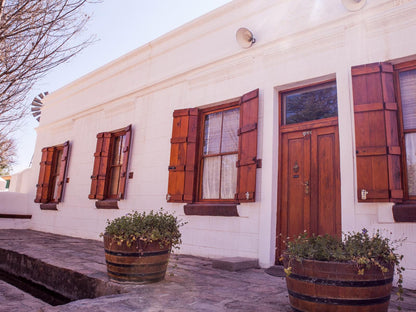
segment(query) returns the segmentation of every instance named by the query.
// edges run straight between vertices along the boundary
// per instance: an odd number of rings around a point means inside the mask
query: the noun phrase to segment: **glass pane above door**
[[[309,87],[299,89],[282,93],[282,124],[285,125],[333,117],[337,117],[337,98],[336,81],[326,83]]]

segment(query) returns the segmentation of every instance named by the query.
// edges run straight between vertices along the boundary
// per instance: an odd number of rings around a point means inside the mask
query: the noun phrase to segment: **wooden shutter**
[[[239,140],[239,149],[237,165],[238,169],[237,176],[237,188],[236,199],[242,202],[255,202],[256,179],[257,157],[257,131],[258,113],[259,91],[258,89],[242,95],[240,107],[240,129],[238,130]]]
[[[111,133],[107,132],[104,132],[97,134],[97,140],[96,151],[94,155],[94,162],[93,173],[91,177],[91,188],[89,196],[90,199],[98,199],[100,200],[105,199],[105,192],[107,184],[107,171],[109,159],[109,151],[111,139]]]
[[[58,179],[57,200],[59,202],[61,202],[63,197],[63,191],[65,182],[66,174],[66,170],[68,161],[69,153],[69,149],[70,145],[68,140],[63,145],[63,149],[61,158],[59,161],[61,162],[60,166],[60,170]]]
[[[356,151],[358,200],[375,202],[386,201],[401,201],[403,197],[403,192],[401,178],[401,151],[399,143],[398,118],[398,108],[394,92],[393,69],[392,65],[388,63],[375,63],[352,68],[352,80],[354,107]]]
[[[192,109],[187,109],[175,110],[173,114],[173,120],[171,144],[171,150],[169,170],[169,176],[167,200],[169,202],[194,202],[194,197],[195,175],[196,159],[197,149],[196,151],[198,116],[198,109],[194,108]]]
[[[35,201],[37,203],[46,203],[49,201],[48,194],[50,177],[51,177],[52,160],[53,160],[54,147],[48,147],[42,149],[42,153],[40,165],[40,169],[37,187]]]
[[[125,140],[124,144],[125,144],[123,149],[122,154],[123,163],[122,163],[120,179],[118,199],[124,199],[125,197],[125,189],[127,176],[128,164],[129,156],[130,152],[131,132],[131,130],[132,126],[130,125],[125,128]]]

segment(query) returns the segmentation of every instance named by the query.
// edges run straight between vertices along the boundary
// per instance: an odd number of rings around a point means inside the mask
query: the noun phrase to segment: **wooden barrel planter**
[[[109,278],[116,281],[127,282],[149,283],[156,282],[163,280],[165,276],[167,268],[171,250],[170,246],[161,247],[158,241],[150,242],[152,243],[136,242],[129,247],[124,243],[118,245],[109,235],[104,235],[104,239],[105,257],[107,266],[107,270]]]
[[[364,275],[358,275],[356,265],[349,263],[329,262],[309,260],[304,260],[300,262],[292,259],[289,265],[287,257],[284,261],[285,268],[291,267],[291,274],[286,279],[291,307],[296,311],[320,312],[325,311],[349,312],[351,311],[358,312],[362,311],[371,312],[379,312],[388,311],[391,290],[394,272],[394,266],[389,267],[388,273],[382,273],[379,268],[373,267],[365,270]]]

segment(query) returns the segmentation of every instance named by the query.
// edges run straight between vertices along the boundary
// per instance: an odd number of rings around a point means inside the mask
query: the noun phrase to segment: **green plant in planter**
[[[153,210],[148,213],[144,212],[140,213],[136,211],[117,218],[113,220],[107,220],[107,225],[104,233],[101,233],[100,236],[109,235],[119,245],[124,243],[129,247],[135,242],[140,240],[145,243],[150,243],[156,241],[163,247],[169,246],[178,249],[181,242],[181,234],[179,230],[180,227],[186,224],[172,214],[165,211],[161,208],[159,211],[155,212]]]
[[[357,282],[351,282],[358,285],[365,279],[364,275],[369,273],[377,275],[381,275],[381,279],[389,279],[391,288],[392,271],[394,266],[398,277],[398,300],[403,300],[402,296],[403,290],[403,277],[402,272],[404,268],[400,266],[400,262],[404,256],[397,253],[396,249],[404,240],[392,240],[382,236],[379,229],[371,236],[365,228],[360,232],[349,232],[343,235],[343,239],[328,235],[309,235],[305,232],[291,239],[286,242],[287,248],[284,254],[285,270],[287,276],[290,277],[295,266],[297,271],[304,269],[299,267],[299,263],[311,261],[319,261],[328,262],[321,264],[315,263],[316,266],[321,265],[324,271],[329,270],[338,263],[352,264],[356,274],[358,275]],[[343,269],[337,268],[337,270],[348,270],[346,265]],[[298,278],[297,274],[293,274],[294,278]],[[344,282],[339,282],[340,285]]]
[[[123,282],[147,283],[160,281],[164,279],[168,264],[170,255],[172,248],[179,248],[181,241],[181,235],[179,228],[186,223],[181,221],[173,215],[161,209],[155,213],[153,210],[148,213],[144,212],[140,213],[136,211],[110,221],[108,219],[105,232],[100,234],[104,239],[104,246],[108,277],[113,280]]]

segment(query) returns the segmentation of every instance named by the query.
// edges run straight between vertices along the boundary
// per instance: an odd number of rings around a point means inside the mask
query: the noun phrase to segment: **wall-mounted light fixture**
[[[366,0],[342,0],[344,7],[350,11],[357,11],[363,8],[366,3]]]
[[[239,28],[236,33],[236,40],[239,45],[243,48],[248,48],[252,46],[256,41],[256,40],[254,37],[252,32],[246,28]]]

